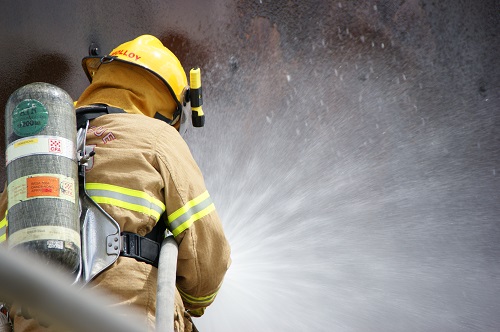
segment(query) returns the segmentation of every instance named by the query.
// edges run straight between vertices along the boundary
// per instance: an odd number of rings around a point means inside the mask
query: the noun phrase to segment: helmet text
[[[112,56],[121,55],[137,61],[142,57],[138,55],[125,49],[126,50],[121,49],[115,51],[110,54]]]

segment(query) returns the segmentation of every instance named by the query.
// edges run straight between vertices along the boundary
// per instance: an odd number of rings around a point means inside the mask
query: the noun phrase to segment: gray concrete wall
[[[500,187],[499,2],[494,0],[478,1],[383,0],[361,1],[157,1],[21,1],[0,3],[2,55],[0,101],[3,105],[16,88],[36,80],[57,84],[76,99],[87,83],[79,63],[93,41],[106,54],[116,45],[146,32],[157,36],[178,55],[187,70],[194,65],[202,68],[207,126],[202,130],[191,130],[187,140],[206,177],[207,185],[216,203],[233,248],[233,264],[217,300],[197,324],[206,331],[497,331],[500,327],[500,262]]]

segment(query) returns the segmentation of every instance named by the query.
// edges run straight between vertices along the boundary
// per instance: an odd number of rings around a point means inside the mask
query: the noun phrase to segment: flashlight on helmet
[[[202,108],[203,101],[202,97],[202,93],[201,78],[200,68],[194,68],[190,70],[190,98],[192,113],[192,123],[194,127],[204,127],[205,117]]]

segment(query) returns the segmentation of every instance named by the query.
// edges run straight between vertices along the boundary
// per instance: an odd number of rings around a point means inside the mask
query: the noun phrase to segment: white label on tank
[[[8,243],[9,249],[19,244],[31,241],[40,240],[56,240],[74,243],[77,247],[80,247],[80,234],[76,231],[65,227],[59,226],[35,226],[19,230],[9,235],[8,239]]]
[[[47,243],[47,248],[50,249],[54,249],[63,250],[64,248],[64,241],[58,240],[48,240]]]
[[[76,204],[76,199],[77,193],[74,179],[60,174],[47,174],[35,174],[18,178],[9,183],[7,188],[8,196],[8,209],[12,208],[15,205],[28,200],[46,198],[53,198],[66,200]]]
[[[19,158],[34,155],[42,154],[59,155],[76,161],[76,150],[75,145],[71,140],[57,136],[51,136],[41,135],[39,136],[32,136],[25,138],[19,139],[9,144],[6,150],[6,165]]]

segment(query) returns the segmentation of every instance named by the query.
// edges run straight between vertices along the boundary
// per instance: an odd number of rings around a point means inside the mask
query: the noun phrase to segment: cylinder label
[[[35,226],[19,230],[9,235],[8,239],[8,243],[9,249],[19,244],[31,241],[40,240],[56,240],[63,241],[67,243],[74,243],[77,247],[81,247],[80,238],[80,234],[76,231],[65,227],[59,226]]]
[[[35,174],[29,176],[21,177],[9,183],[7,188],[8,192],[8,208],[27,200],[39,198],[54,198],[66,200],[76,204],[76,192],[75,181],[73,178],[58,174]]]
[[[8,145],[6,151],[6,165],[19,158],[28,156],[41,154],[58,155],[74,160],[76,160],[76,151],[75,144],[70,140],[63,137],[55,136],[47,136],[42,135],[38,136],[33,136],[16,140]]]
[[[42,103],[33,99],[25,99],[18,104],[14,109],[12,115],[12,126],[16,135],[21,136],[29,136],[37,134],[44,129],[48,121],[48,111]]]
[[[39,197],[42,196],[59,197],[60,193],[59,186],[59,178],[50,176],[38,176],[34,177],[29,177],[26,179],[27,191],[27,198]]]

